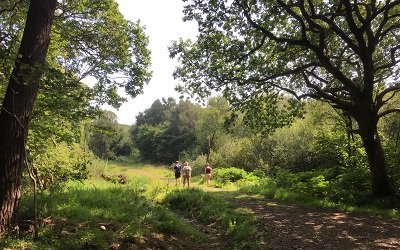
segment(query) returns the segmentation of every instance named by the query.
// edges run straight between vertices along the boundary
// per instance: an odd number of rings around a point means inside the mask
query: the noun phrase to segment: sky
[[[152,65],[151,68],[153,75],[151,81],[144,88],[144,93],[133,99],[129,97],[125,96],[128,100],[117,110],[110,107],[104,107],[114,112],[118,117],[118,123],[132,125],[135,121],[136,115],[141,112],[150,107],[153,102],[158,99],[171,97],[178,99],[180,94],[173,89],[179,83],[173,79],[172,74],[176,65],[175,61],[169,58],[168,48],[172,43],[173,40],[177,40],[181,37],[195,39],[197,32],[197,25],[193,22],[190,23],[182,21],[182,16],[183,4],[182,0],[115,0],[119,5],[120,12],[124,15],[126,19],[133,21],[140,19],[145,28],[145,32],[149,38],[149,48],[151,52]]]

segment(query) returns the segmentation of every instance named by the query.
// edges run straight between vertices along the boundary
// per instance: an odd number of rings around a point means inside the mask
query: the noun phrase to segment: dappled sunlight
[[[272,249],[276,246],[285,246],[289,249],[388,249],[400,248],[400,225],[399,221],[379,219],[378,217],[356,215],[349,212],[340,212],[329,209],[310,208],[305,206],[295,205],[280,201],[266,199],[260,195],[240,193],[235,185],[224,186],[223,188],[205,185],[201,176],[194,176],[191,182],[188,195],[193,191],[200,190],[210,193],[215,197],[219,197],[234,208],[235,213],[255,216],[255,224],[259,230],[256,234],[257,241],[262,243],[265,248]],[[115,164],[106,172],[114,175],[123,174],[129,178],[145,181],[142,186],[144,195],[152,201],[161,202],[168,195],[176,191],[180,192],[186,190],[182,184],[176,185],[172,170],[166,167],[156,167],[148,165],[122,165]],[[165,241],[161,238],[149,237],[158,241]],[[232,222],[232,229],[236,224]],[[123,188],[129,186],[119,185]],[[282,197],[288,194],[282,193]]]
[[[336,211],[328,212],[322,209],[286,204],[277,201],[265,200],[261,203],[259,198],[251,198],[244,196],[237,195],[234,202],[235,206],[244,207],[251,210],[258,218],[256,222],[260,232],[257,237],[260,242],[266,242],[268,249],[279,249],[273,246],[286,246],[287,249],[394,249],[400,249],[400,223],[398,220],[386,219],[365,215],[359,215]]]

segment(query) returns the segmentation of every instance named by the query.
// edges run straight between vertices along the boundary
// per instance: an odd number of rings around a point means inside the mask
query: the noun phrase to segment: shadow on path
[[[392,219],[384,219],[377,217],[366,215],[353,214],[346,212],[336,212],[331,210],[319,208],[312,208],[296,205],[289,205],[282,202],[253,197],[241,198],[228,198],[228,200],[236,207],[249,208],[257,218],[256,224],[258,229],[257,238],[260,242],[260,249],[400,249],[400,221]]]

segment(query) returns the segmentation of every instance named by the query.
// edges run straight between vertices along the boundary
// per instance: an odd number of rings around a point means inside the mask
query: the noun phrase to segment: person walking
[[[210,184],[212,176],[212,170],[213,172],[212,168],[208,162],[207,162],[205,166],[204,172],[205,174],[205,179],[207,186],[210,186]]]
[[[192,169],[189,165],[190,164],[186,161],[185,161],[182,171],[183,183],[183,187],[185,187],[186,182],[187,184],[188,189],[190,186],[191,175]]]
[[[176,183],[176,187],[179,183],[180,186],[181,180],[182,166],[180,164],[178,160],[177,160],[174,165],[173,167],[173,171],[175,176]]]

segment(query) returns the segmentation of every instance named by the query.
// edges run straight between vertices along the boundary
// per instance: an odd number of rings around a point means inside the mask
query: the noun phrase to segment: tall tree
[[[30,133],[35,141],[35,134],[42,136],[51,131],[51,127],[58,125],[56,140],[76,140],[72,136],[66,135],[60,127],[67,125],[69,131],[78,128],[77,124],[93,113],[93,104],[101,104],[106,102],[116,107],[124,100],[117,93],[117,87],[124,87],[126,92],[133,97],[142,92],[143,86],[148,81],[152,73],[147,70],[150,63],[150,53],[147,48],[148,40],[140,23],[132,23],[124,19],[122,14],[118,11],[118,4],[113,0],[69,0],[59,1],[54,22],[45,23],[49,16],[53,20],[54,8],[51,13],[48,7],[50,2],[56,5],[57,1],[41,1],[31,0],[30,4],[26,1],[4,1],[0,3],[0,65],[2,72],[0,80],[3,84],[9,76],[7,95],[0,97],[3,104],[0,116],[0,156],[0,225],[0,235],[12,222],[18,205],[21,173],[25,156],[24,147],[26,140],[29,120],[33,117],[36,121],[34,128],[38,133]],[[83,84],[82,80],[89,77],[92,79],[90,87]],[[34,103],[36,111],[32,116],[32,107],[37,95],[38,102]],[[4,93],[5,89],[0,86],[0,93]],[[44,84],[39,84],[40,75]],[[16,60],[14,72],[12,64]],[[18,45],[21,40],[21,45],[18,53]],[[49,35],[52,41],[49,46]],[[45,133],[38,132],[43,129]],[[38,145],[34,140],[33,144]]]
[[[93,121],[91,128],[89,142],[89,149],[97,156],[104,159],[110,160],[115,159],[116,156],[125,155],[130,155],[132,150],[131,141],[129,135],[127,131],[123,131],[121,127],[118,126],[118,122],[117,117],[113,112],[109,111],[104,111],[104,113],[98,118]]]
[[[25,162],[25,147],[28,130],[28,125],[32,115],[33,106],[38,92],[40,79],[42,74],[46,56],[50,41],[50,32],[53,21],[57,0],[45,0],[41,1],[33,0],[30,3],[23,35],[17,59],[8,84],[0,115],[0,234],[4,233],[11,225],[15,217],[19,203],[21,192],[21,177]]]
[[[177,56],[181,63],[174,74],[186,84],[180,88],[185,91],[198,93],[202,95],[209,93],[211,89],[223,90],[225,95],[235,106],[250,102],[255,99],[283,93],[290,96],[295,100],[306,98],[319,99],[330,103],[352,117],[358,125],[356,131],[361,137],[368,157],[374,193],[379,196],[393,195],[395,191],[389,180],[384,153],[377,127],[379,119],[387,114],[400,111],[399,107],[387,108],[386,104],[399,93],[400,31],[400,0],[376,1],[360,1],[338,0],[334,1],[272,0],[194,1],[188,0],[184,10],[186,20],[197,20],[200,33],[195,43],[188,41],[177,42],[170,48],[172,57]],[[246,105],[251,109],[258,105]]]
[[[201,143],[206,146],[206,161],[211,163],[211,151],[215,142],[216,138],[218,137],[218,133],[224,132],[224,124],[227,119],[229,112],[229,105],[227,101],[222,97],[213,97],[208,100],[207,107],[200,112],[199,117],[196,123],[195,127],[197,140]]]
[[[168,164],[177,159],[184,153],[190,152],[196,145],[196,138],[194,128],[199,116],[200,107],[188,101],[180,101],[177,105],[173,98],[169,98],[168,100],[164,100],[160,107],[160,101],[156,100],[149,109],[145,109],[144,113],[139,114],[137,118],[139,125],[132,127],[132,139],[136,144],[144,160],[155,162],[162,162]]]

